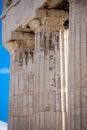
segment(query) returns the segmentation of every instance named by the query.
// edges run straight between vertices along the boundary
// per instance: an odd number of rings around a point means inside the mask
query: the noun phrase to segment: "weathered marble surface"
[[[87,128],[87,1],[85,0],[77,0],[70,3],[70,34],[69,43],[70,41],[69,48],[69,58],[68,73],[69,97],[68,96],[69,100],[69,130],[86,130]]]
[[[65,38],[64,40],[64,33],[65,33],[63,25],[64,21],[69,17],[65,11],[61,11],[57,13],[56,9],[54,13],[56,12],[56,15],[52,16],[49,15],[44,17],[37,20],[35,19],[30,22],[30,26],[34,32],[35,33],[26,33],[24,34],[16,33],[13,33],[13,41],[11,41],[6,44],[5,44],[8,49],[11,53],[11,78],[10,99],[9,121],[9,123],[8,130],[23,130],[27,129],[32,130],[51,130],[49,129],[56,130],[64,130],[66,127],[66,121],[65,123],[66,115],[66,96],[65,87],[66,87],[62,80],[61,75],[62,69],[60,66],[64,63],[60,61],[62,60],[63,62],[64,54],[61,58],[61,54],[63,53],[64,49],[64,44],[66,40]],[[16,35],[20,36],[15,40]],[[39,24],[41,20],[42,24]],[[64,65],[64,70],[65,68],[65,63]],[[65,80],[65,77],[62,79]],[[60,22],[57,21],[59,20]]]
[[[70,7],[69,14],[69,35],[67,30],[65,30],[63,24],[68,18],[68,13],[63,10],[54,9],[54,7],[63,0],[31,0],[14,0],[6,10],[6,1],[3,1],[4,13],[2,17],[3,19],[3,42],[4,44],[11,54],[11,79],[10,96],[9,119],[9,125],[8,130],[87,130],[87,68],[87,16],[87,0],[69,0]],[[69,37],[69,42],[67,41]]]
[[[20,26],[25,27],[28,23],[28,22],[34,18],[35,18],[36,10],[42,6],[48,1],[48,4],[49,6],[53,5],[53,3],[55,4],[54,5],[54,6],[59,3],[61,3],[59,2],[64,0],[53,0],[55,2],[51,2],[53,1],[51,0],[50,1],[48,0],[13,0],[13,1],[10,6],[7,6],[8,0],[3,0],[3,16],[2,14],[3,22],[2,20],[3,24],[3,43],[9,42],[8,41],[10,38],[11,40],[11,32],[14,31],[20,27]]]

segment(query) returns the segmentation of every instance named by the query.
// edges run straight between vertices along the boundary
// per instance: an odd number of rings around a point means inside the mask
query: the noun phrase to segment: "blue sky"
[[[8,120],[8,103],[9,97],[8,99],[9,95],[9,82],[10,78],[9,74],[10,62],[10,56],[7,50],[3,47],[2,42],[2,24],[0,19],[0,120],[7,122]],[[0,13],[1,15],[2,7],[2,0],[0,0]]]

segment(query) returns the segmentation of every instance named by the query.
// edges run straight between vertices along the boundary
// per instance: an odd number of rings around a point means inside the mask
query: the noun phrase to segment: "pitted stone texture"
[[[34,116],[33,120],[34,122],[34,130],[35,128],[38,130],[39,128],[39,130],[43,129],[48,130],[52,129],[53,130],[64,130],[66,127],[66,116],[67,118],[66,111],[66,93],[65,91],[66,87],[62,82],[65,82],[65,77],[63,77],[63,81],[62,80],[61,75],[65,76],[65,73],[61,74],[61,68],[60,64],[61,60],[63,60],[64,56],[64,54],[62,58],[60,54],[60,49],[64,51],[62,47],[60,48],[61,43],[63,47],[64,47],[64,35],[58,35],[60,34],[60,30],[54,29],[53,30],[51,29],[45,28],[47,29],[42,29],[39,31],[35,32],[35,50],[34,61],[35,69],[34,90],[33,95],[34,93],[34,110],[33,108]],[[65,65],[64,62],[64,60],[62,64]],[[64,28],[63,31],[64,33]]]
[[[11,79],[10,94],[10,98],[9,115],[9,119],[8,130],[23,130],[27,129],[28,130],[30,126],[32,129],[32,122],[33,106],[33,93],[34,83],[34,79],[33,62],[33,56],[30,51],[25,52],[25,50],[21,49],[23,50],[17,49],[19,50],[13,51],[15,52],[11,54]]]
[[[52,16],[51,11],[45,10],[40,10],[40,11],[37,17],[40,17],[29,22],[29,25],[33,31],[37,31],[43,29],[47,28],[45,29],[52,29],[50,28],[54,29],[58,29],[63,28],[63,25],[64,23],[68,18],[69,17],[67,12],[63,11],[52,10],[53,12],[52,11],[53,15]],[[43,16],[42,18],[42,14],[44,14]]]
[[[28,39],[22,40],[24,39],[16,41],[11,41],[5,44],[5,47],[8,49],[10,53],[14,53],[15,51],[24,52],[30,52],[31,50],[31,53],[34,49],[34,35],[33,38],[26,40]]]

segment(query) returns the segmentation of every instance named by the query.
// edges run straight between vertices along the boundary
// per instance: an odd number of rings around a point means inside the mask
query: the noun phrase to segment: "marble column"
[[[65,123],[64,125],[65,119],[65,110],[62,108],[64,104],[64,97],[62,97],[65,92],[66,91],[62,90],[61,83],[61,68],[60,59],[62,59],[61,55],[60,54],[60,44],[63,44],[64,46],[64,39],[63,41],[64,35],[60,35],[61,31],[64,32],[64,28],[63,26],[65,19],[66,21],[66,14],[65,12],[61,12],[65,14],[65,15],[63,15],[60,13],[59,17],[44,17],[40,19],[36,19],[30,22],[30,26],[35,32],[35,39],[34,66],[35,77],[34,78],[34,90],[33,94],[34,98],[33,103],[33,126],[34,126],[33,130],[65,130]],[[63,100],[63,105],[62,103]]]
[[[68,75],[69,99],[69,130],[87,130],[87,0],[70,0],[70,31],[69,54],[69,60],[68,69],[69,67]]]
[[[32,128],[32,122],[33,106],[32,102],[33,98],[33,93],[34,81],[33,64],[33,58],[34,40],[34,36],[32,36],[30,40],[26,41],[15,41],[7,43],[6,45],[8,49],[11,53],[11,74],[10,95],[9,112],[8,130],[31,130]]]

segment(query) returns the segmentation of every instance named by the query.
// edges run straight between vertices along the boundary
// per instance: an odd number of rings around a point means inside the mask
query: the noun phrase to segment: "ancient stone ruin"
[[[3,0],[3,12],[1,17],[3,25],[3,42],[4,46],[8,49],[11,55],[11,73],[10,94],[9,115],[9,119],[8,130],[87,130],[87,0]]]

